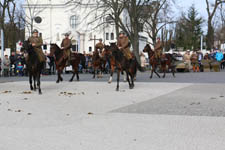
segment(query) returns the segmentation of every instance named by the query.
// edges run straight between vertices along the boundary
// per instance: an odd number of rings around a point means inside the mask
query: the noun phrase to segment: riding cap
[[[122,35],[120,34],[126,35],[124,31],[120,31],[119,35]]]
[[[38,31],[39,30],[35,29],[32,31],[32,35],[34,33],[38,33]]]
[[[65,36],[69,36],[69,33],[65,33]]]

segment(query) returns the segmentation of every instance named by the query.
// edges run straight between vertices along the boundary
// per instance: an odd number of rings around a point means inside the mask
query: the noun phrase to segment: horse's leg
[[[93,67],[93,79],[95,79],[95,77],[96,67]]]
[[[130,78],[131,82],[130,80],[131,84],[131,89],[135,88],[134,87],[134,79],[135,75],[131,73],[130,74],[131,80]]]
[[[160,79],[160,76],[156,70],[154,70],[154,72]]]
[[[77,81],[79,81],[79,71],[76,72]]]
[[[29,80],[30,86],[30,90],[33,90],[32,79],[32,75],[33,74],[29,73]]]
[[[39,92],[39,94],[42,94],[40,84],[41,86],[40,79],[40,73],[38,73],[37,76],[37,84]]]
[[[79,64],[77,65],[75,65],[73,69],[74,71],[74,76],[76,74],[77,81],[79,81]]]
[[[59,83],[60,79],[60,74],[58,69],[57,75],[57,79],[56,83]]]
[[[130,74],[127,70],[126,72],[126,76],[129,86],[130,89],[132,89],[132,86],[130,80]],[[124,74],[124,76],[125,76],[125,75]]]
[[[72,82],[74,78],[75,74],[75,71],[73,71],[73,74],[70,80],[68,81],[71,82]]]
[[[34,85],[34,91],[36,91],[36,76],[37,78],[36,74],[33,75]]]
[[[152,79],[154,70],[155,70],[155,68],[152,64],[152,67],[151,72],[150,79]]]
[[[119,91],[119,87],[120,75],[120,71],[122,70],[118,69],[117,72],[117,86],[116,91]]]
[[[114,66],[111,66],[110,78],[108,82],[108,83],[112,83],[112,78],[113,80],[112,76],[113,78]]]

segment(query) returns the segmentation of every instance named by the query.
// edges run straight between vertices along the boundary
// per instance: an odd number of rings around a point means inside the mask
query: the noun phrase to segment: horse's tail
[[[137,66],[137,69],[141,72],[145,72],[145,69],[142,67],[141,66],[138,62],[135,56],[135,62]]]

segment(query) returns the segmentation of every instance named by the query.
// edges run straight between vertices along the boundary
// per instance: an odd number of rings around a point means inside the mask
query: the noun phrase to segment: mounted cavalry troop
[[[91,56],[91,64],[93,71],[93,78],[95,78],[97,73],[99,79],[106,70],[107,65],[110,71],[110,75],[108,83],[112,83],[113,73],[116,72],[117,76],[117,81],[116,90],[119,91],[120,74],[124,74],[124,80],[127,81],[130,89],[134,89],[134,82],[136,79],[137,74],[137,70],[144,73],[145,68],[140,65],[137,59],[130,49],[131,43],[130,45],[129,39],[124,32],[121,31],[118,36],[117,42],[113,42],[108,45],[104,45],[101,38],[95,46],[94,52]],[[86,67],[86,56],[80,53],[71,51],[71,40],[67,32],[60,46],[51,42],[50,47],[50,52],[49,56],[54,58],[57,74],[57,78],[56,83],[64,81],[61,75],[67,66],[72,66],[73,72],[71,79],[68,81],[72,82],[76,74],[77,81],[79,81],[79,70],[80,66],[84,68]],[[44,68],[44,64],[46,60],[42,48],[43,43],[42,38],[38,36],[38,30],[34,29],[32,33],[32,36],[26,41],[23,44],[22,50],[27,53],[26,61],[27,69],[29,76],[30,89],[34,90],[38,89],[40,95],[42,93],[40,80],[42,72]],[[159,38],[153,48],[148,44],[144,47],[142,55],[145,53],[148,55],[149,64],[151,67],[151,71],[150,78],[152,78],[154,72],[160,79],[159,70],[163,73],[163,78],[165,78],[166,72],[170,71],[175,78],[175,71],[176,67],[175,62],[177,61],[174,54],[162,53],[163,48],[162,43]],[[197,63],[196,57],[194,52],[191,57],[192,60],[196,60],[196,62],[192,61],[192,65]],[[193,65],[194,70],[199,69],[196,65]],[[185,56],[185,59],[190,57]]]

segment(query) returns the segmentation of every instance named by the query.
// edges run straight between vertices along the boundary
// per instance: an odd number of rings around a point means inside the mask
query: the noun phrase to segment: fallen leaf
[[[5,92],[1,92],[4,93],[11,93],[13,91],[3,91]]]
[[[14,112],[23,112],[21,110],[17,110]]]
[[[93,115],[93,113],[91,112],[89,112],[88,115]]]
[[[27,115],[31,115],[33,113],[27,113]]]
[[[25,91],[21,94],[31,94],[33,92],[29,91]]]

